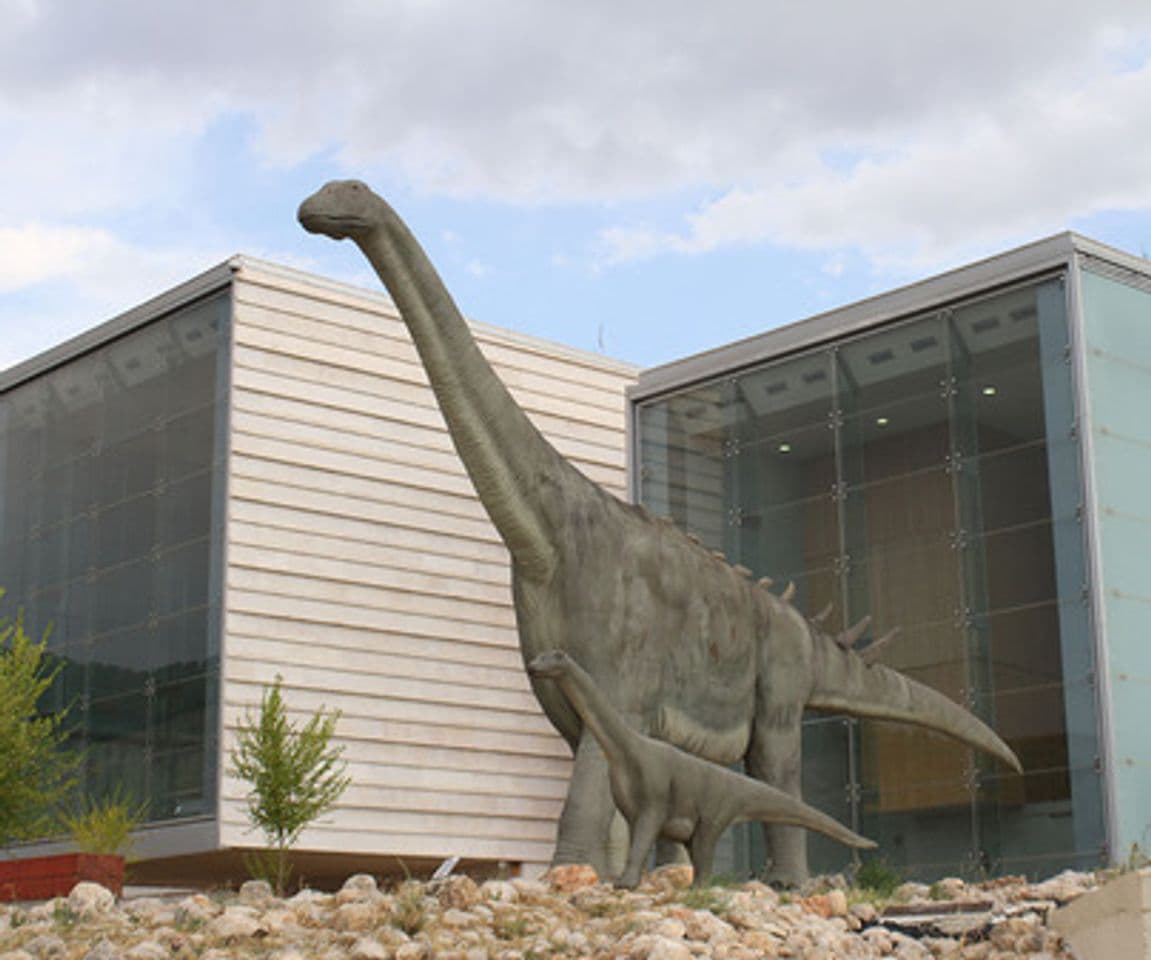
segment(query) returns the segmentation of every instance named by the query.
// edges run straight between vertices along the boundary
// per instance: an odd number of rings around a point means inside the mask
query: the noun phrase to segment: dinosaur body
[[[331,182],[301,205],[299,217],[306,230],[357,243],[388,289],[412,335],[457,450],[488,513],[509,550],[518,630],[525,665],[549,649],[567,651],[634,728],[724,766],[743,760],[750,775],[799,798],[801,720],[807,706],[912,723],[950,735],[1019,767],[1014,754],[989,728],[941,694],[865,659],[824,634],[787,602],[685,535],[676,527],[614,497],[583,476],[542,437],[483,358],[467,326],[425,253],[390,206],[357,180]],[[614,812],[604,752],[556,685],[532,679],[533,688],[547,716],[572,747],[576,760],[559,826],[555,862],[593,864],[602,875],[610,874],[606,841]],[[797,882],[807,875],[804,835],[795,828],[775,825],[766,829],[774,879]]]
[[[532,678],[553,680],[598,743],[607,760],[612,798],[631,828],[627,863],[616,885],[634,889],[657,836],[687,845],[693,867],[693,884],[700,885],[710,878],[717,840],[730,825],[750,820],[787,824],[822,832],[835,839],[856,848],[875,848],[875,844],[789,794],[688,753],[665,742],[647,737],[630,728],[582,668],[563,651],[552,651],[536,657],[527,666]]]

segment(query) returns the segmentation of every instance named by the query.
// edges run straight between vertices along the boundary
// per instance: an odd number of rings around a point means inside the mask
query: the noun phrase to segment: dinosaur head
[[[376,212],[381,201],[367,185],[357,180],[343,180],[329,182],[300,205],[297,219],[308,232],[323,234],[334,239],[357,238],[367,233],[377,222]]]
[[[534,678],[557,679],[567,673],[572,662],[566,653],[561,650],[551,650],[537,655],[527,666],[528,673]]]

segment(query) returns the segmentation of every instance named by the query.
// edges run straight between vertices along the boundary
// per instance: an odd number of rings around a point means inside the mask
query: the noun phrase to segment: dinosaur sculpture
[[[716,845],[724,830],[736,823],[753,820],[790,824],[820,832],[856,848],[873,848],[877,845],[783,791],[697,757],[667,743],[647,737],[633,730],[600,692],[585,671],[563,651],[550,651],[537,656],[527,666],[530,677],[554,681],[599,744],[607,760],[612,798],[630,826],[630,843],[626,866],[615,884],[634,889],[657,836],[687,845],[693,867],[693,884],[700,885],[710,877]]]
[[[305,229],[337,239],[353,239],[393,297],[417,347],[455,445],[482,502],[510,552],[518,632],[525,665],[545,650],[562,649],[578,661],[632,727],[723,766],[743,761],[749,774],[799,798],[802,713],[809,707],[914,724],[949,735],[1020,769],[1014,753],[990,728],[940,693],[860,656],[850,645],[860,630],[830,638],[788,602],[691,539],[672,524],[611,496],[585,477],[542,437],[482,356],[462,316],[423,250],[391,207],[359,181],[330,182],[301,205],[298,218]],[[556,838],[555,863],[591,863],[602,876],[610,875],[607,835],[615,812],[603,750],[555,684],[532,678],[533,689],[547,716],[571,746],[576,759]],[[773,880],[795,882],[807,877],[805,838],[794,826],[765,827]]]

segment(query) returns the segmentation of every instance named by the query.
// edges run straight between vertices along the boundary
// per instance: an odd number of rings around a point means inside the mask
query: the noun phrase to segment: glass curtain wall
[[[640,500],[777,585],[796,584],[795,604],[832,634],[870,615],[872,626],[859,647],[897,626],[900,631],[879,660],[963,704],[998,730],[1023,760],[1022,777],[950,740],[908,727],[811,714],[805,721],[805,798],[879,842],[882,856],[905,876],[1045,871],[1100,862],[1103,838],[1088,608],[1085,602],[1081,496],[1063,279],[1055,277],[881,327],[862,335],[641,404],[638,414]],[[730,869],[754,869],[763,859],[758,830],[744,828],[727,839]],[[808,835],[813,870],[839,870],[850,858],[849,851],[817,835]]]
[[[146,803],[151,821],[202,815],[214,808],[219,596],[214,596],[212,566],[218,557],[223,367],[229,296],[222,294],[186,307],[0,395],[0,584],[9,590],[5,602],[21,608],[31,635],[50,629],[49,650],[63,665],[45,708],[68,709],[73,745],[82,752],[83,789],[95,798],[117,788]]]

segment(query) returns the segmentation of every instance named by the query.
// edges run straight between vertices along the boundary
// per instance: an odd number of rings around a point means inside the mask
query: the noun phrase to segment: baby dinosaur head
[[[380,200],[367,185],[357,180],[330,181],[300,205],[298,212],[298,220],[307,231],[326,235],[334,239],[357,238],[367,233],[376,223],[376,214]]]
[[[561,650],[552,650],[537,655],[527,666],[528,673],[535,678],[557,679],[567,673],[572,662],[566,653]]]

